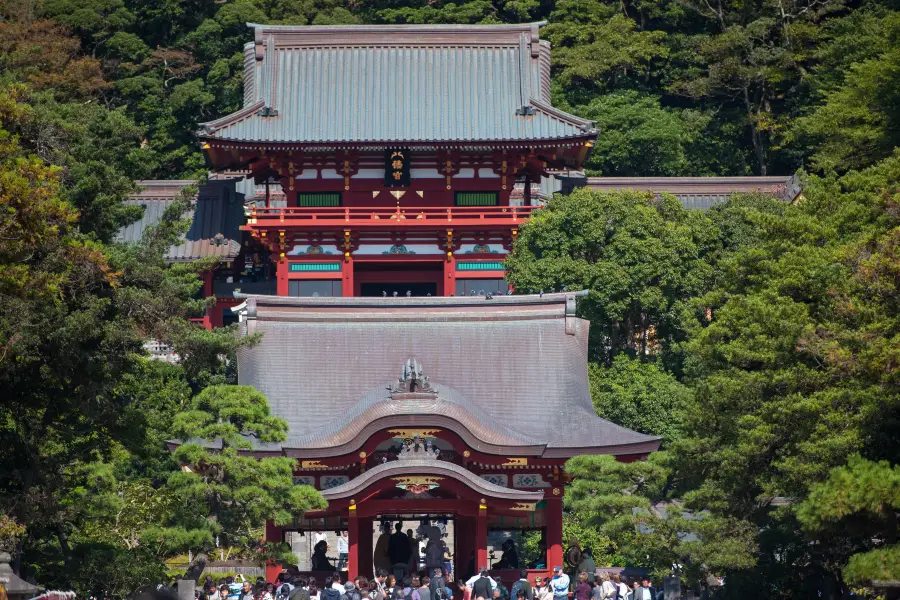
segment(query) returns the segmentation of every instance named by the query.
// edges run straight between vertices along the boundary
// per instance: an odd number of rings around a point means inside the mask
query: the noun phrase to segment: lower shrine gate
[[[372,577],[386,556],[373,534],[382,525],[403,522],[423,537],[436,528],[454,533],[444,539],[453,578],[466,577],[475,567],[490,566],[502,580],[518,579],[518,567],[544,573],[564,560],[562,518],[566,459],[580,454],[613,454],[623,461],[641,459],[659,446],[659,439],[628,430],[596,417],[589,393],[587,365],[588,322],[575,316],[577,293],[532,296],[397,298],[349,298],[246,296],[237,308],[242,335],[262,334],[260,344],[238,351],[239,383],[255,386],[268,397],[274,414],[289,421],[289,438],[283,443],[258,446],[259,456],[275,453],[297,459],[296,483],[317,487],[329,503],[325,511],[299,515],[290,527],[266,526],[269,541],[284,541],[300,532],[309,537],[321,530],[349,532],[347,574]],[[267,573],[272,580],[284,566],[272,565]],[[410,568],[425,570],[426,554]],[[327,555],[337,559],[335,547]]]

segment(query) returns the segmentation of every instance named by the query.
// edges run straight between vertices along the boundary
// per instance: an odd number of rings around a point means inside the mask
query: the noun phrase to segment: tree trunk
[[[759,166],[759,174],[764,177],[767,173],[767,168],[764,143],[761,133],[756,124],[756,117],[758,117],[759,109],[754,109],[753,104],[750,99],[749,86],[745,86],[743,90],[745,106],[751,131],[751,136],[753,147],[755,157]]]
[[[72,562],[72,555],[71,550],[63,524],[56,524],[56,530],[57,538],[64,556],[64,562],[68,571],[72,572],[73,567]]]

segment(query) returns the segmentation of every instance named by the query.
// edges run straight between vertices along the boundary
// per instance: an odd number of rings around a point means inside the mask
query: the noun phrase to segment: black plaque
[[[394,149],[385,151],[385,187],[406,187],[410,185],[410,158],[409,151],[405,149]]]

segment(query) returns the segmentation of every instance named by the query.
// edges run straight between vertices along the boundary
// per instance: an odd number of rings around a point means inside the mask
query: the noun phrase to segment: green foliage
[[[163,573],[161,555],[139,541],[148,521],[169,510],[166,498],[145,475],[157,478],[172,467],[162,444],[180,393],[190,398],[192,386],[223,377],[220,355],[230,355],[238,342],[229,331],[208,332],[187,321],[206,305],[195,297],[201,285],[196,266],[167,267],[162,256],[184,229],[189,196],[175,203],[141,243],[129,247],[104,244],[118,225],[135,216],[121,211],[121,196],[132,188],[130,178],[121,171],[140,150],[137,136],[116,137],[134,127],[122,114],[91,105],[76,112],[72,106],[14,85],[0,88],[0,332],[0,447],[0,511],[28,528],[19,545],[29,565],[45,585],[76,588],[82,594],[101,592],[122,597],[154,581]],[[171,344],[184,359],[176,375],[146,364],[144,344],[149,337]],[[144,477],[128,478],[137,469]]]
[[[648,461],[622,463],[609,456],[584,456],[571,459],[566,465],[567,473],[576,478],[566,491],[566,506],[584,520],[584,525],[592,525],[608,540],[615,540],[615,546],[607,545],[606,552],[615,552],[624,564],[649,568],[658,576],[668,575],[672,564],[685,564],[683,575],[690,582],[703,581],[709,575],[730,568],[751,566],[754,547],[752,531],[737,520],[719,517],[710,513],[686,514],[679,502],[662,502],[670,471],[669,456],[662,452],[653,454]]]
[[[593,339],[591,351],[604,362],[590,367],[592,394],[598,413],[614,422],[666,437],[666,452],[652,454],[647,462],[621,464],[608,457],[578,457],[566,465],[574,479],[566,495],[570,516],[610,541],[601,551],[619,564],[642,565],[663,576],[677,563],[685,579],[703,584],[710,575],[726,576],[725,597],[784,599],[846,591],[845,581],[862,585],[896,576],[896,471],[900,453],[895,437],[900,409],[898,382],[900,247],[900,154],[863,171],[806,180],[802,201],[791,205],[758,195],[739,196],[703,215],[689,215],[661,200],[630,193],[606,194],[582,191],[556,200],[524,227],[509,262],[509,277],[518,289],[590,289],[580,309],[601,332],[622,317],[611,309],[621,305],[651,316],[655,331],[677,331],[646,345],[616,345],[611,334]],[[703,278],[684,279],[685,265]],[[668,322],[656,315],[677,317]]]
[[[856,549],[844,570],[844,576],[852,583],[865,584],[874,580],[897,580],[900,574],[900,547],[897,543],[900,532],[896,516],[900,506],[900,468],[885,461],[873,462],[856,455],[848,460],[847,465],[833,469],[826,480],[812,487],[808,496],[798,507],[798,517],[804,528],[820,537],[825,544],[832,544],[834,537],[852,541]]]
[[[625,352],[643,357],[660,351],[667,359],[672,343],[684,337],[687,299],[702,290],[712,270],[702,257],[712,240],[704,216],[685,211],[672,197],[655,198],[648,193],[630,192],[605,193],[584,189],[564,197],[557,197],[523,227],[512,254],[507,258],[508,278],[515,288],[524,292],[586,289],[590,294],[580,302],[580,314],[592,321],[592,352],[596,360],[609,364],[618,353]]]
[[[591,103],[574,109],[580,115],[595,121],[597,129],[604,133],[598,140],[586,165],[589,175],[622,176],[645,175],[673,176],[706,174],[708,170],[701,161],[703,154],[701,141],[710,120],[709,116],[696,111],[678,111],[661,107],[659,99],[633,91],[626,91],[596,97]]]
[[[250,437],[261,443],[285,441],[288,426],[284,420],[270,415],[267,399],[252,387],[231,385],[208,387],[194,397],[189,408],[176,414],[172,428],[173,435],[184,441],[173,453],[174,459],[182,469],[170,475],[167,486],[180,505],[170,527],[152,528],[147,533],[153,545],[169,543],[169,552],[197,548],[200,532],[209,532],[202,547],[211,548],[214,537],[219,535],[226,545],[248,547],[259,539],[260,529],[268,518],[280,525],[292,522],[294,516],[309,510],[326,508],[326,502],[313,487],[293,485],[293,472],[297,462],[293,459],[276,457],[259,459],[239,454],[238,449],[252,449]],[[200,438],[215,448],[187,441]]]
[[[795,133],[810,138],[809,144],[816,148],[812,156],[812,166],[825,170],[844,170],[864,167],[874,160],[887,157],[900,143],[897,106],[900,102],[900,95],[895,84],[900,74],[900,51],[893,49],[876,58],[851,65],[844,82],[839,86],[824,92],[824,101],[807,116],[799,118],[795,124]]]
[[[615,423],[643,433],[661,436],[667,444],[680,437],[680,418],[690,398],[691,390],[653,363],[643,362],[620,354],[614,358],[611,367],[590,364],[589,378],[593,403],[598,415]]]

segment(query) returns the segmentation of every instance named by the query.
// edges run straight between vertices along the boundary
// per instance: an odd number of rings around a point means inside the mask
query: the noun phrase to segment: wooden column
[[[213,285],[212,281],[213,273],[210,269],[202,274],[203,280],[203,284],[202,293],[204,298],[209,297],[213,295]],[[215,309],[215,307],[211,307],[206,310],[203,320],[203,326],[208,329],[212,329],[214,325],[214,319],[212,313]]]
[[[475,567],[476,571],[483,567],[487,567],[488,555],[488,551],[487,546],[488,542],[487,529],[487,514],[486,516],[487,507],[485,503],[479,504],[478,514],[476,518],[475,535],[475,542],[476,562]]]
[[[355,504],[351,504],[349,508],[348,531],[348,559],[347,574],[348,580],[352,580],[360,574],[359,565],[360,526]]]
[[[444,263],[443,273],[444,271],[443,286],[443,296],[450,296],[455,295],[456,287],[456,270],[455,259],[449,251]]]
[[[358,518],[359,541],[357,546],[358,554],[358,574],[366,577],[370,579],[374,578],[373,555],[373,528],[374,518],[369,517],[365,518]]]
[[[276,265],[277,295],[280,296],[289,296],[289,291],[288,277],[289,269],[289,261],[285,258],[281,258]]]
[[[563,565],[563,551],[562,500],[562,487],[553,489],[554,493],[559,492],[559,495],[554,495],[546,498],[546,533],[548,570]]]
[[[281,543],[283,540],[282,528],[275,525],[273,521],[267,520],[265,524],[264,541],[270,543]],[[282,565],[274,560],[270,560],[266,562],[265,571],[265,578],[267,583],[274,583],[275,580],[282,571]]]
[[[474,551],[475,526],[474,519],[470,517],[458,516],[455,522],[455,550],[454,579],[467,579],[473,575],[469,570],[470,559]],[[473,567],[478,569],[478,564]]]
[[[353,274],[354,264],[352,258],[346,258],[342,264],[342,297],[350,297],[354,296],[354,278]]]
[[[282,571],[282,565],[274,560],[267,560],[265,566],[265,579],[267,583],[274,583]]]

